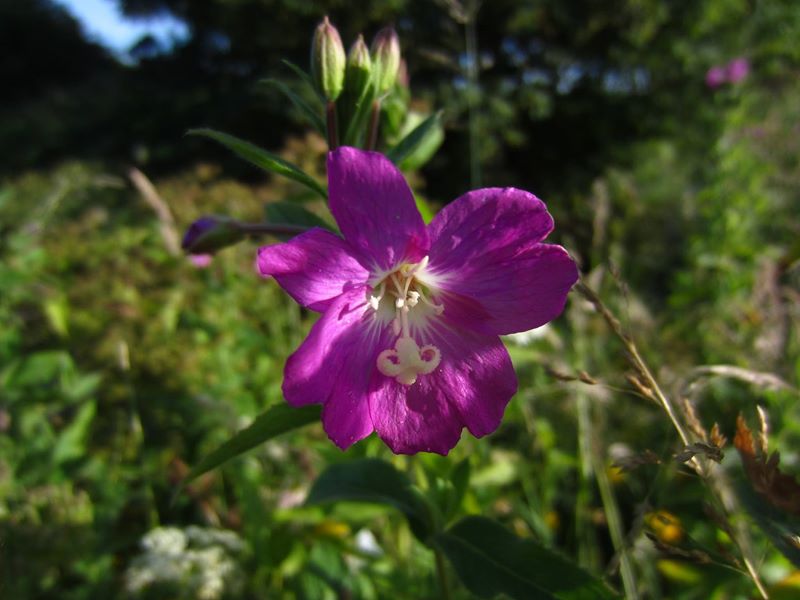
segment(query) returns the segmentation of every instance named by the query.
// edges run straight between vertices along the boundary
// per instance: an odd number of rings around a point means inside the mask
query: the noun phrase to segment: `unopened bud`
[[[205,254],[212,253],[225,247],[236,243],[244,239],[245,235],[235,220],[225,217],[205,216],[192,223],[184,236],[182,243],[182,249],[189,254]]]
[[[340,36],[336,28],[331,24],[326,16],[322,22],[318,25],[314,33],[311,55],[311,69],[313,81],[318,91],[329,101],[335,101],[343,89],[345,72],[346,57]]]
[[[373,62],[375,70],[375,81],[379,93],[387,92],[392,88],[397,80],[400,64],[401,56],[398,36],[392,27],[386,27],[378,32],[373,40],[371,49]]]
[[[410,85],[407,62],[406,64],[405,59],[401,59],[397,78],[397,82],[399,86],[405,89],[409,89]]]
[[[358,99],[369,81],[372,68],[372,62],[368,48],[361,34],[356,41],[351,47],[348,54],[345,78],[345,88],[354,98]]]

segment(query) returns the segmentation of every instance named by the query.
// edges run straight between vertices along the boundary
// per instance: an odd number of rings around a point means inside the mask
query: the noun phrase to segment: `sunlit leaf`
[[[211,129],[192,129],[186,132],[190,135],[198,135],[208,137],[222,144],[242,158],[260,168],[270,172],[278,174],[298,182],[320,194],[323,198],[327,198],[327,192],[322,185],[298,167],[271,153],[251,143],[231,135]]]
[[[470,516],[459,521],[446,531],[436,536],[434,540],[453,565],[460,579],[470,592],[482,598],[492,598],[502,593],[514,599],[599,600],[618,598],[604,583],[564,557],[546,548],[535,540],[519,538],[500,524],[486,517]]]
[[[96,404],[94,400],[85,402],[78,410],[77,413],[71,422],[60,434],[53,449],[53,460],[57,464],[85,456],[86,452],[86,443],[90,427],[95,415],[96,409]]]
[[[438,139],[440,144],[442,135],[441,128],[441,120],[442,112],[440,111],[425,119],[398,143],[385,154],[394,164],[400,164],[419,147],[420,147]]]
[[[425,223],[428,224],[432,221],[435,215],[435,212],[424,198],[417,194],[415,194],[415,199],[416,205]]]

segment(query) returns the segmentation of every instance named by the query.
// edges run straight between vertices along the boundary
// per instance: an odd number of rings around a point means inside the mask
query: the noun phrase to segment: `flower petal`
[[[259,248],[257,266],[261,275],[274,277],[278,282],[299,304],[316,311],[324,311],[334,298],[354,286],[362,286],[367,280],[369,275],[365,268],[352,256],[352,251],[344,240],[332,233],[316,228],[297,236],[288,242]]]
[[[373,311],[366,306],[365,295],[369,288],[363,286],[346,292],[332,300],[325,312],[312,328],[308,336],[295,353],[290,356],[285,367],[283,390],[287,402],[294,406],[318,403],[324,404],[322,419],[326,434],[343,450],[373,431],[367,399],[369,380],[375,368],[378,353],[390,345],[392,341],[390,328],[376,322]]]
[[[427,232],[411,191],[401,173],[386,157],[379,153],[363,151],[348,147],[341,147],[328,154],[329,203],[331,211],[348,243],[362,252],[367,264],[374,263],[381,270],[391,269],[404,260],[415,263],[424,257],[429,246]]]
[[[517,389],[517,381],[509,355],[498,336],[487,336],[473,331],[453,329],[443,323],[429,327],[424,343],[434,343],[441,352],[441,364],[432,374],[420,376],[414,384],[405,386],[379,373],[373,376],[373,384],[370,396],[370,409],[373,424],[380,437],[395,453],[410,454],[423,451],[446,455],[459,441],[462,427],[466,425],[470,432],[477,437],[491,433],[499,426],[506,406]]]
[[[562,312],[568,292],[578,277],[577,267],[564,249],[556,245],[539,243],[552,230],[553,221],[542,202],[530,193],[511,188],[488,188],[467,193],[443,209],[428,227],[432,244],[430,252],[430,268],[436,287],[444,291],[446,311],[460,322],[487,333],[505,334],[532,329],[552,320]],[[448,311],[447,292],[478,301],[487,313],[481,318],[458,309],[464,302]]]

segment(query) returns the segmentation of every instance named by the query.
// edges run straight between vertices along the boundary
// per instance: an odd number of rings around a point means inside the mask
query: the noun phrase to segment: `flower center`
[[[394,346],[381,352],[377,359],[377,368],[384,375],[395,378],[397,382],[408,386],[416,382],[418,376],[432,373],[441,362],[441,352],[437,347],[431,344],[420,346],[412,336],[410,322],[416,316],[423,322],[430,313],[441,315],[445,306],[429,299],[426,294],[426,286],[419,281],[418,277],[426,268],[429,260],[427,256],[418,263],[405,263],[382,279],[367,300],[376,313],[380,310],[382,301],[386,298],[393,303],[395,314],[392,324],[394,334],[398,336]]]

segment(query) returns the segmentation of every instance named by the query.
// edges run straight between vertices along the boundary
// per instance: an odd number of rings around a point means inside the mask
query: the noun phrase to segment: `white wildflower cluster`
[[[234,532],[190,526],[184,529],[173,527],[159,527],[148,532],[141,541],[143,552],[132,561],[125,574],[125,583],[128,593],[136,597],[148,591],[160,588],[179,591],[177,597],[204,600],[217,600],[240,591],[243,578],[242,572],[235,559],[244,549],[244,543]]]

